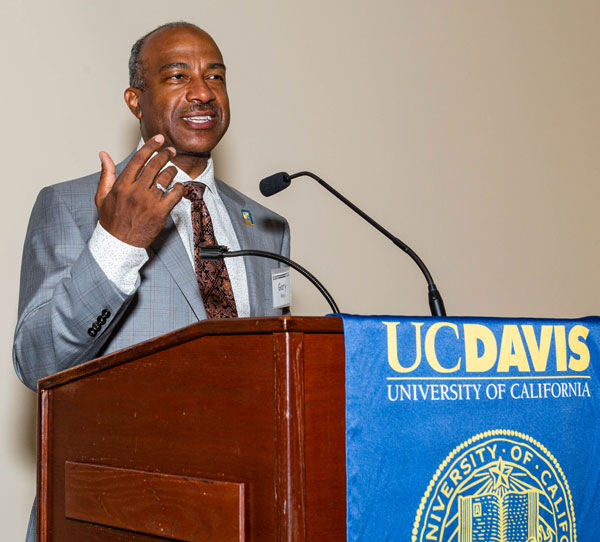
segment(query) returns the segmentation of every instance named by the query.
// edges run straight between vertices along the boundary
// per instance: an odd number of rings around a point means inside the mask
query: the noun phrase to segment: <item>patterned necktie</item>
[[[201,260],[200,255],[201,248],[204,246],[217,244],[211,219],[203,196],[206,186],[199,182],[183,182],[185,188],[184,197],[191,201],[191,212],[194,242],[194,256],[196,275],[207,316],[207,318],[228,318],[237,317],[237,312],[231,284],[225,264],[223,260]]]

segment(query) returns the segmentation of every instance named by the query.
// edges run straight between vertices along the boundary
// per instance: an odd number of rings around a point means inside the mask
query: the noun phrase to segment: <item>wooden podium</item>
[[[40,542],[150,541],[163,540],[196,541],[345,541],[345,483],[344,350],[342,321],[338,318],[297,318],[286,317],[202,322],[40,380],[39,387],[38,532]]]

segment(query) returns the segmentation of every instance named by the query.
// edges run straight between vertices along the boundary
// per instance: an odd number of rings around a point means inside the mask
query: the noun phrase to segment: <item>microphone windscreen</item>
[[[259,187],[262,195],[268,197],[277,193],[281,191],[289,186],[291,182],[289,175],[285,172],[280,172],[264,178],[260,182]]]

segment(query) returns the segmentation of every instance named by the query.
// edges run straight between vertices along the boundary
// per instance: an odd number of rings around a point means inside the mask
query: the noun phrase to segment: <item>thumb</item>
[[[111,157],[106,152],[102,151],[99,154],[101,165],[101,174],[95,198],[96,205],[99,209],[102,203],[112,188],[115,182],[115,166]]]

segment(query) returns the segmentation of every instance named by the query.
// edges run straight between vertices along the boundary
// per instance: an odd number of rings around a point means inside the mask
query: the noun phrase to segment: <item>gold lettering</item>
[[[480,324],[463,324],[465,348],[465,360],[467,372],[485,372],[493,368],[496,361],[497,353],[497,344],[493,332],[485,326]],[[481,356],[478,355],[478,344],[480,341],[483,346],[483,352]]]
[[[543,485],[546,486],[547,484],[547,479],[551,476],[549,471],[545,470],[544,470],[541,475],[541,478],[540,476]]]
[[[388,361],[389,364],[394,371],[401,373],[407,373],[412,371],[417,368],[421,360],[421,333],[420,329],[423,323],[410,323],[415,326],[416,348],[416,357],[415,362],[411,366],[407,368],[401,365],[398,356],[397,333],[397,327],[400,322],[381,322],[387,327],[387,339]]]
[[[457,469],[453,469],[450,473],[449,478],[453,481],[455,485],[458,485],[458,482],[463,479],[462,478],[460,475],[458,470]]]
[[[544,372],[547,365],[552,338],[553,326],[547,325],[542,325],[540,331],[540,341],[538,346],[533,327],[532,325],[522,325],[522,329],[530,355],[534,370],[540,372]]]
[[[588,368],[590,360],[590,353],[585,341],[589,333],[589,329],[581,325],[576,325],[569,331],[569,347],[573,353],[579,357],[570,356],[569,361],[569,369],[576,371],[583,371]]]
[[[513,446],[511,450],[511,456],[513,460],[518,461],[520,460],[522,453],[522,452],[521,448],[517,446]]]
[[[452,490],[445,480],[440,489],[441,493],[444,494],[445,497],[450,498],[452,494]]]
[[[566,341],[565,326],[554,326],[555,342],[556,359],[557,371],[567,371]]]
[[[436,354],[435,345],[435,339],[438,331],[443,327],[449,327],[454,330],[456,337],[459,338],[459,334],[457,326],[453,323],[441,322],[436,322],[428,329],[425,340],[425,351],[426,357],[430,365],[436,372],[443,373],[448,373],[457,371],[460,368],[461,358],[459,357],[458,361],[454,367],[450,368],[443,367],[439,362]]]
[[[435,535],[439,529],[439,527],[428,523],[427,528],[431,529],[428,531],[426,536],[426,540],[437,540],[437,538]]]
[[[443,511],[445,507],[445,505],[441,499],[439,495],[436,496],[437,504],[434,504],[432,508],[435,511]]]
[[[510,367],[517,367],[520,372],[529,372],[530,370],[527,360],[527,355],[519,332],[518,325],[505,325],[503,331],[499,357],[498,364],[498,372],[508,372]]]

